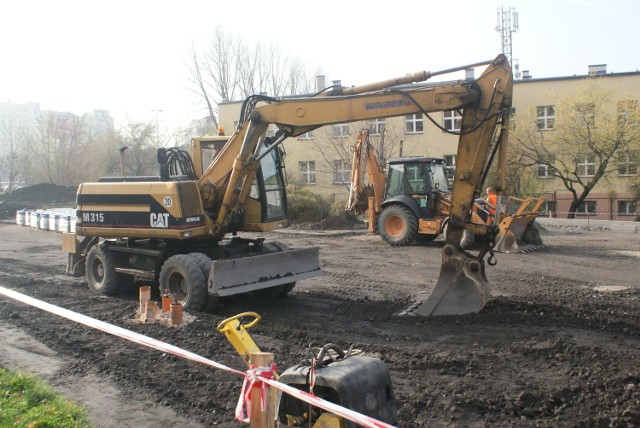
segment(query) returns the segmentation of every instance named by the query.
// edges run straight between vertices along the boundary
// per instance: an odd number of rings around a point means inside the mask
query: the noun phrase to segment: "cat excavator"
[[[451,192],[444,159],[418,156],[388,159],[386,176],[369,138],[369,131],[364,129],[358,132],[353,151],[350,191],[345,210],[357,216],[367,214],[368,232],[380,235],[385,242],[392,246],[410,245],[415,242],[423,243],[432,241],[445,232],[451,204]],[[499,229],[494,250],[501,252],[525,252],[543,245],[534,221],[545,199],[530,197],[523,198],[509,197],[506,203],[495,206],[483,199],[477,199],[472,208],[470,222],[476,224],[497,224]],[[474,235],[467,231],[461,245],[467,250],[476,246]]]
[[[284,225],[287,211],[281,143],[323,126],[371,119],[441,111],[462,110],[462,121],[457,154],[457,166],[450,201],[448,227],[439,280],[427,301],[408,312],[422,316],[461,314],[479,311],[487,302],[490,292],[485,273],[485,257],[489,254],[489,264],[493,263],[492,247],[498,230],[494,225],[476,224],[470,221],[474,199],[478,197],[490,166],[497,157],[500,177],[505,156],[513,84],[511,66],[503,54],[492,60],[434,72],[423,71],[392,79],[354,87],[331,86],[311,96],[273,97],[255,94],[244,101],[236,131],[224,141],[211,141],[222,137],[194,139],[191,155],[176,149],[158,151],[159,175],[150,177],[108,177],[97,182],[81,184],[77,191],[77,229],[63,238],[63,248],[68,254],[67,272],[76,275],[86,273],[90,288],[98,293],[112,294],[134,278],[157,283],[163,292],[167,290],[188,309],[203,309],[207,300],[250,292],[276,296],[289,293],[297,280],[319,275],[318,247],[290,249],[279,243],[268,243],[261,239],[241,238],[238,233],[248,231],[267,231]],[[472,68],[486,67],[478,79],[430,83],[424,82],[432,77]],[[460,248],[464,230],[471,230],[484,245],[476,255]],[[216,153],[211,161],[203,157],[202,143],[214,143]],[[278,132],[272,137],[265,137],[269,124],[275,124]]]

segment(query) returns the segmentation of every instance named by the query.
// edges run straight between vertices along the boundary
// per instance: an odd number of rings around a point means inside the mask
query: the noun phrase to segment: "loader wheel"
[[[190,255],[180,254],[171,257],[167,259],[160,270],[159,280],[161,292],[167,288],[172,297],[182,304],[184,310],[194,310],[199,311],[203,309],[206,303],[207,292],[206,279],[201,266],[196,258]]]
[[[417,219],[407,207],[400,205],[390,205],[382,210],[379,219],[378,226],[380,235],[385,242],[392,246],[399,246],[410,245],[416,239],[417,233]]]
[[[86,258],[86,271],[89,287],[92,291],[107,295],[115,295],[119,290],[119,276],[115,271],[115,259],[108,245],[100,244],[92,247],[89,251]]]

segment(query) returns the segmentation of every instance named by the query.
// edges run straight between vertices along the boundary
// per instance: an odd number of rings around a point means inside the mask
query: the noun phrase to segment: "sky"
[[[485,0],[376,2],[353,0],[312,2],[283,0],[262,1],[186,0],[177,1],[155,0],[54,0],[5,0],[0,3],[0,102],[37,102],[43,110],[69,111],[78,114],[106,108],[120,125],[127,120],[158,120],[161,128],[174,129],[207,114],[189,82],[188,64],[192,44],[201,49],[209,45],[216,26],[251,43],[274,44],[282,53],[298,59],[312,69],[321,69],[329,80],[340,79],[345,86],[358,85],[396,77],[421,70],[434,71],[494,58],[501,50],[500,36],[496,31],[498,9],[516,9],[520,26],[512,35],[513,59],[534,78],[587,74],[589,64],[607,64],[607,72],[627,72],[640,70],[640,2],[633,0]]]

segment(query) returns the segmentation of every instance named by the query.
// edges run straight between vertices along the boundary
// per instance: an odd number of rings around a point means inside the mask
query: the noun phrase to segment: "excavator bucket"
[[[300,280],[316,277],[321,275],[319,263],[319,247],[308,247],[299,249],[294,249],[251,256],[228,259],[214,260],[211,265],[208,281],[209,294],[221,296],[226,296],[281,286],[286,286]]]
[[[542,198],[529,198],[521,199],[510,197],[505,207],[505,212],[509,212],[509,207],[513,207],[514,202],[519,202],[519,205],[512,214],[504,216],[499,224],[499,232],[496,238],[496,243],[494,250],[501,252],[527,252],[544,246],[535,222],[538,212],[544,201]]]
[[[490,296],[490,288],[485,274],[483,262],[469,255],[462,250],[451,245],[447,245],[444,250],[443,261],[439,278],[433,291],[427,300],[418,306],[409,308],[399,315],[416,315],[426,317],[444,315],[459,315],[479,312],[486,304]]]

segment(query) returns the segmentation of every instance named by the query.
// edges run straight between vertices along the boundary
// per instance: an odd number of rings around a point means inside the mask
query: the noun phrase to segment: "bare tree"
[[[321,143],[311,145],[310,149],[321,155],[323,167],[337,178],[343,175],[351,168],[353,157],[353,150],[357,133],[360,129],[370,129],[369,140],[380,163],[381,168],[384,169],[389,158],[400,155],[400,147],[403,136],[394,126],[394,122],[386,121],[364,121],[350,124],[345,124],[326,126],[318,130]],[[335,184],[342,183],[345,189],[349,188],[349,177],[345,177],[341,180],[334,180]]]
[[[618,157],[631,156],[640,146],[640,117],[637,100],[611,101],[611,95],[603,90],[599,78],[587,80],[577,87],[576,91],[569,96],[558,99],[555,106],[538,107],[538,111],[531,111],[523,117],[519,119],[513,133],[514,141],[510,146],[515,155],[519,166],[540,168],[540,172],[560,180],[563,186],[573,195],[568,217],[573,219],[576,211],[596,185],[619,170]]]
[[[16,186],[17,179],[20,174],[20,154],[26,145],[26,141],[25,130],[17,125],[13,120],[5,123],[0,131],[0,141],[3,141],[3,150],[0,154],[0,167],[7,179],[8,183],[7,189],[10,193]]]
[[[92,163],[87,161],[92,159],[90,152],[90,131],[80,118],[70,113],[46,112],[39,119],[29,140],[31,163],[31,182],[46,182],[59,185],[75,185],[82,181],[87,175]]]
[[[155,142],[155,136],[156,130],[155,123],[128,121],[117,133],[116,140],[118,148],[127,147],[125,154],[125,174],[137,176],[148,175],[152,173],[156,164],[156,155],[158,146]]]
[[[201,53],[192,45],[189,68],[193,90],[201,96],[213,121],[217,124],[215,117],[217,113],[215,103],[222,101],[230,101],[263,92],[275,97],[294,94],[301,90],[312,88],[315,76],[305,70],[299,60],[288,57],[276,45],[264,46],[260,41],[253,45],[245,39],[231,35],[218,26],[215,31],[209,47]]]

